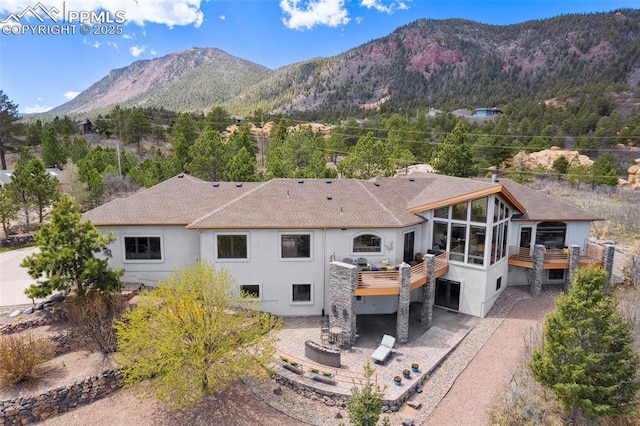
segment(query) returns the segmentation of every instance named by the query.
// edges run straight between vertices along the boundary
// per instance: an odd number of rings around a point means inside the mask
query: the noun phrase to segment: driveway
[[[24,292],[34,281],[28,274],[26,269],[20,266],[22,260],[39,249],[36,247],[28,247],[0,253],[0,306],[9,306],[31,304],[33,299],[27,297]]]

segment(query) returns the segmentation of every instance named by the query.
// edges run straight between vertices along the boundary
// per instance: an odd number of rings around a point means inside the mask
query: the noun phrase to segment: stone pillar
[[[342,342],[344,347],[350,347],[356,342],[356,301],[354,292],[357,286],[357,266],[335,261],[331,263],[329,270],[329,299],[330,303],[329,312],[329,327],[340,327],[343,331]]]
[[[421,300],[422,304],[421,311],[421,323],[426,325],[428,329],[432,326],[433,312],[433,307],[435,299],[435,286],[436,282],[435,271],[435,262],[436,256],[432,254],[427,254],[425,257],[427,276],[427,282],[422,287],[422,294]]]
[[[563,289],[566,294],[571,288],[573,280],[579,266],[580,254],[580,246],[576,245],[570,245],[568,249],[569,253],[568,258],[569,264],[569,268],[565,277],[564,287]]]
[[[605,293],[609,293],[611,286],[613,266],[615,251],[615,244],[605,244],[604,247],[603,261],[603,265],[607,275],[607,280],[605,288]]]
[[[534,246],[533,259],[533,272],[530,277],[530,292],[533,297],[539,297],[541,294],[544,271],[543,267],[544,263],[544,255],[545,249],[544,245],[538,244]]]
[[[399,267],[400,283],[400,292],[398,301],[397,324],[396,340],[400,343],[403,344],[408,342],[409,322],[410,292],[410,271],[411,269],[409,265],[403,264]]]

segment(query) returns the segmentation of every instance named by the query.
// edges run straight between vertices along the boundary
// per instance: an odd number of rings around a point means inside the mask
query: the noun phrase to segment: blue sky
[[[47,1],[1,0],[0,5],[0,28],[0,87],[23,113],[41,112],[64,103],[108,74],[110,70],[124,67],[135,61],[155,58],[193,47],[216,47],[236,56],[273,68],[320,56],[331,56],[393,32],[398,27],[423,18],[434,19],[463,18],[489,24],[504,25],[572,13],[606,12],[621,8],[640,8],[640,0],[210,0],[63,0]],[[90,31],[110,31],[122,34],[98,35],[81,33],[81,23],[87,24]],[[53,33],[55,26],[66,34],[42,34],[28,26],[45,25],[45,31]],[[49,12],[56,20],[47,19],[45,12]],[[35,9],[42,22],[31,11]]]

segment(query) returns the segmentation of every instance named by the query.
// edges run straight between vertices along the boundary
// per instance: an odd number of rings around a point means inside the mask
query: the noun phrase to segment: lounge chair
[[[384,364],[391,355],[393,351],[393,347],[396,339],[393,336],[385,334],[382,339],[380,346],[374,351],[371,357],[375,362],[379,362]]]

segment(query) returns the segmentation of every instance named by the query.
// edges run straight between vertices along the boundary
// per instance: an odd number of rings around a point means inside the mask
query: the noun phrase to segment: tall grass
[[[54,354],[54,348],[51,342],[47,340],[35,338],[32,332],[25,332],[0,337],[0,386],[6,387],[39,377],[44,372],[43,368],[43,364],[53,358]]]

